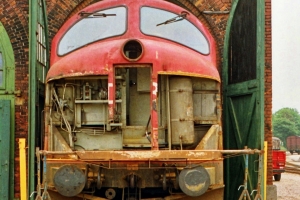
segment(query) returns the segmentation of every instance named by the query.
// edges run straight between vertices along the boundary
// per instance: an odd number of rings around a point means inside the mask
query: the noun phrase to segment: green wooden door
[[[0,153],[0,183],[1,181],[0,188],[0,199],[3,200],[8,200],[9,198],[9,185],[10,179],[9,181],[10,157],[10,151],[7,150],[10,149],[10,101],[8,100],[0,100]]]
[[[29,13],[30,17],[29,26],[30,37],[29,58],[30,56],[29,63],[30,68],[29,72],[30,76],[29,85],[29,128],[28,141],[29,145],[28,154],[28,178],[29,184],[28,189],[30,194],[36,190],[36,165],[35,158],[36,160],[35,151],[35,147],[42,147],[42,134],[43,116],[44,102],[45,80],[46,74],[48,70],[49,66],[49,51],[47,22],[46,1],[44,0],[29,0],[30,4]],[[35,199],[33,194],[30,198],[31,200]]]
[[[262,149],[264,137],[264,48],[264,0],[236,0],[233,4],[227,28],[227,33],[225,41],[224,54],[223,79],[223,93],[224,97],[223,101],[224,137],[224,145],[225,149],[244,149],[245,146],[252,149]],[[242,193],[243,187],[238,191],[239,185],[244,185],[245,161],[245,155],[225,159],[225,195],[226,199],[238,199]],[[258,155],[249,155],[249,161],[248,180],[247,185],[249,194],[257,188],[258,180],[258,161]]]
[[[14,56],[12,46],[9,38],[4,26],[0,22],[0,160],[0,200],[12,199],[14,195],[14,150],[15,136],[14,132],[15,112],[14,104],[15,100],[15,73]]]

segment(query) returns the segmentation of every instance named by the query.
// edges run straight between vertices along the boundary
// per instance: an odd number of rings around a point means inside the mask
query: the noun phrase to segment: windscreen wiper
[[[101,13],[93,12],[95,13],[90,12],[87,12],[83,11],[81,12],[77,15],[81,15],[80,16],[85,18],[89,18],[100,17],[98,18],[103,17],[112,16],[116,16],[116,14],[111,14]]]
[[[190,13],[186,12],[183,11],[181,14],[175,17],[165,21],[156,25],[157,26],[164,25],[180,21],[186,18],[186,16]]]

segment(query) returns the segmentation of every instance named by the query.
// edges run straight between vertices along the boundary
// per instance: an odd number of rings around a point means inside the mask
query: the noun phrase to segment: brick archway
[[[12,169],[9,173],[10,180],[8,184],[9,192],[9,199],[19,198],[20,185],[19,166],[19,153],[15,150],[18,145],[19,138],[26,138],[28,134],[28,115],[27,111],[28,95],[28,41],[29,34],[28,29],[28,1],[9,0],[5,0],[0,2],[0,20],[7,34],[7,42],[10,43],[12,48],[10,56],[16,58],[12,63],[14,69],[13,74],[14,85],[9,89],[10,93],[14,93],[14,91],[22,91],[19,97],[14,95],[11,97],[14,101],[10,108],[14,110],[13,133],[14,133],[11,145],[12,149],[10,151],[11,155],[10,162],[11,160],[10,167]]]

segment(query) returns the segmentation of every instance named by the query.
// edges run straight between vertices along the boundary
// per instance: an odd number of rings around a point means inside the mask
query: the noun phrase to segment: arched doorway
[[[253,149],[263,149],[264,133],[264,36],[264,1],[260,1],[238,0],[233,3],[232,10],[228,21],[224,49],[223,77],[223,111],[224,133],[224,145],[225,149],[242,149],[246,147]],[[238,190],[239,186],[244,184],[244,176],[247,174],[249,194],[254,190],[263,185],[263,179],[257,171],[262,170],[257,162],[259,159],[258,155],[249,155],[249,162],[246,155],[242,156],[231,158],[225,160],[225,185],[227,186],[225,192],[225,199],[238,199],[244,189]]]
[[[0,152],[7,152],[0,154],[0,182],[9,184],[1,184],[0,189],[0,199],[8,200],[10,196],[10,192],[14,187],[14,179],[13,181],[14,173],[14,135],[15,113],[14,103],[15,85],[15,67],[14,56],[12,46],[8,35],[2,23],[0,21],[0,122]]]

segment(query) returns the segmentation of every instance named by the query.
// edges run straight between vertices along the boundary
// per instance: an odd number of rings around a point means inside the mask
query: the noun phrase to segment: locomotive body
[[[91,199],[97,198],[116,199],[144,199],[148,198],[171,199],[187,199],[194,197],[201,199],[223,199],[223,157],[219,150],[223,150],[222,139],[220,87],[220,77],[217,70],[215,42],[208,30],[197,18],[183,8],[164,1],[149,0],[137,1],[129,0],[121,1],[100,1],[77,13],[66,22],[53,39],[51,53],[51,66],[47,76],[45,110],[45,122],[44,145],[42,151],[44,155],[43,182],[38,186],[48,191],[54,199],[80,198]]]

